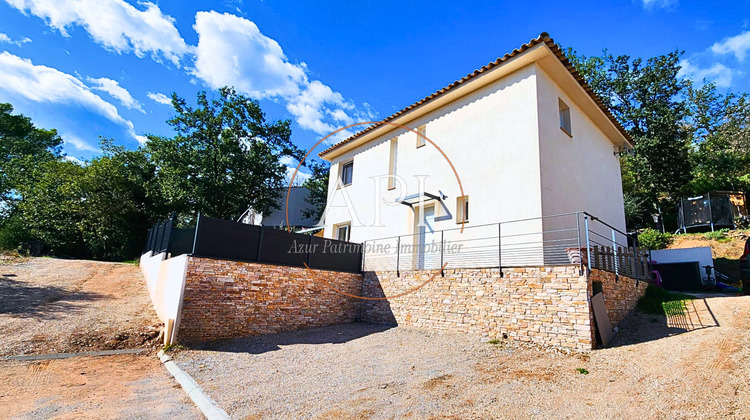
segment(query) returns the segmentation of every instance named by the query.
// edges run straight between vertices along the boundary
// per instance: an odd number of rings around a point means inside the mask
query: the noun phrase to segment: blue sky
[[[684,49],[683,76],[714,81],[722,88],[738,92],[750,91],[750,1],[606,0],[540,4],[514,1],[469,3],[426,1],[400,2],[280,2],[251,0],[134,2],[123,0],[0,0],[0,102],[9,102],[43,128],[57,128],[65,141],[64,151],[72,158],[84,160],[99,154],[97,136],[106,136],[127,147],[137,147],[146,134],[171,135],[165,120],[171,116],[171,106],[164,101],[173,92],[194,101],[196,91],[233,85],[241,92],[260,100],[268,119],[292,119],[294,142],[306,149],[331,130],[352,122],[380,119],[429,94],[546,31],[560,44],[591,56],[607,47],[612,53],[646,57]]]

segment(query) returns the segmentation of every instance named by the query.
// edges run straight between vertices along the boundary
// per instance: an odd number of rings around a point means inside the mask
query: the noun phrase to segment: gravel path
[[[586,353],[569,354],[510,343],[491,344],[471,336],[403,328],[389,328],[366,324],[351,324],[222,342],[177,353],[174,359],[234,418],[476,418],[750,418],[750,334],[747,329],[750,297],[710,297],[694,301],[687,315],[670,319],[635,313],[622,323],[623,329],[610,348]],[[588,374],[578,373],[577,368],[587,369]]]
[[[147,347],[158,345],[159,323],[145,288],[145,283],[138,267],[130,264],[44,258],[34,258],[21,263],[0,266],[0,352],[0,356],[73,352]]]

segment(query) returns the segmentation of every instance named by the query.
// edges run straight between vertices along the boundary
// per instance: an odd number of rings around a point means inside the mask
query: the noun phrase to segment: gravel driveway
[[[625,320],[612,348],[573,354],[508,343],[491,344],[464,334],[440,333],[399,327],[391,328],[366,324],[352,324],[222,342],[177,353],[174,359],[234,418],[416,418],[750,418],[750,334],[747,327],[750,297],[711,297],[695,300],[687,314],[673,319],[635,313]]]

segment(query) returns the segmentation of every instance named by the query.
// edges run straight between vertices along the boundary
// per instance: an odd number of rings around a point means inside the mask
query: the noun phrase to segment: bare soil
[[[0,265],[0,352],[0,356],[140,348],[158,346],[161,326],[152,308],[139,267],[131,264],[44,258],[32,258],[11,264]]]
[[[15,419],[184,419],[198,419],[202,417],[187,396],[166,372],[154,356],[117,355],[119,356],[88,357],[30,362],[0,360],[0,404],[3,408],[0,417]]]
[[[750,418],[750,331],[747,327],[750,297],[701,296],[688,304],[686,314],[670,317],[634,313],[621,323],[621,329],[611,347],[580,354],[503,342],[493,344],[469,335],[363,324],[351,324],[220,342],[178,352],[174,357],[180,367],[192,375],[232,418],[382,419],[397,418],[479,418],[657,418]]]
[[[8,257],[0,262],[0,356],[59,353],[135,348],[151,348],[151,354],[81,357],[59,360],[19,361],[0,358],[0,418],[27,419],[140,419],[164,418],[199,419],[203,417],[154,355],[155,348],[160,344],[159,335],[161,327],[152,308],[141,272],[136,265],[88,261]]]

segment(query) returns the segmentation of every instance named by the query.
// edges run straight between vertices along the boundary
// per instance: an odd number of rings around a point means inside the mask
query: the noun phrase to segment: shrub
[[[672,240],[672,235],[667,233],[663,233],[651,228],[646,228],[639,234],[638,239],[640,245],[649,249],[654,250],[658,250],[666,248],[670,244]]]
[[[704,236],[706,239],[713,240],[721,242],[725,242],[731,239],[726,236],[727,232],[728,234],[729,229],[724,228],[719,230],[714,231],[705,233]]]

